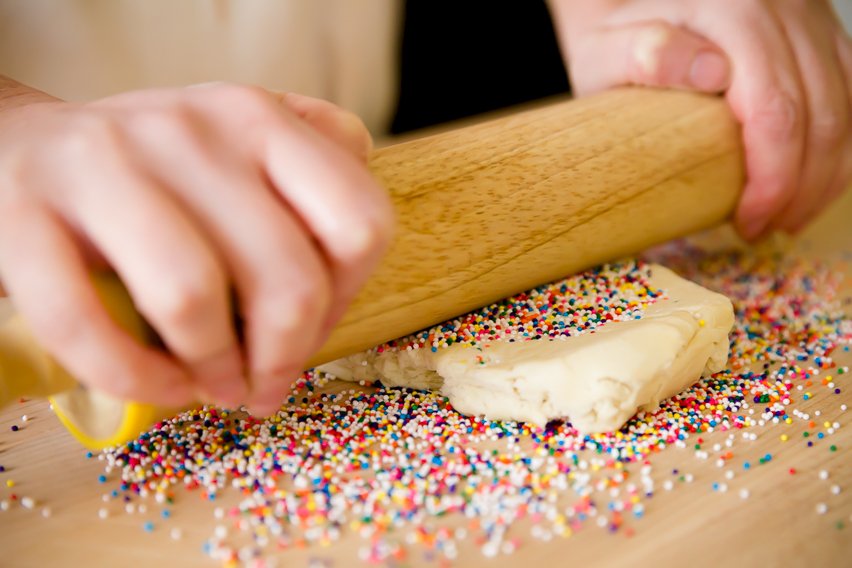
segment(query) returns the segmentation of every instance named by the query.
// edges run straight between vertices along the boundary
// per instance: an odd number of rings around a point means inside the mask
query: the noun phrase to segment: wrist
[[[38,90],[18,82],[6,76],[0,75],[0,113],[36,104],[60,102],[60,99]]]

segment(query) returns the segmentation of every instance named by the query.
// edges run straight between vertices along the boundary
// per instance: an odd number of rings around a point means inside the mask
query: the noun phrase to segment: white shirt
[[[223,80],[258,85],[277,91],[291,91],[328,99],[359,114],[375,134],[386,130],[395,98],[400,2],[393,0],[0,0],[0,73],[66,100],[89,100],[129,90]]]

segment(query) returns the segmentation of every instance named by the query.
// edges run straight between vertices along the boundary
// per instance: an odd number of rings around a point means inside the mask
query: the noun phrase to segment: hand
[[[392,211],[388,197],[364,166],[372,139],[358,118],[327,102],[296,95],[278,95],[256,88],[212,83],[190,88],[126,93],[87,104],[42,102],[0,112],[0,272],[3,282],[40,341],[80,381],[116,396],[175,407],[200,399],[231,406],[246,402],[254,413],[274,413],[311,354],[318,349],[383,252],[391,233]],[[170,355],[137,343],[113,323],[97,298],[88,277],[91,266],[105,262],[120,275],[140,311],[168,345]],[[236,339],[230,300],[232,288],[246,326],[245,355]]]
[[[734,219],[741,235],[752,240],[774,229],[796,232],[849,185],[852,171],[852,44],[827,0],[553,0],[554,12],[575,91],[581,95],[620,85],[630,84],[680,88],[711,93],[725,93],[731,108],[742,125],[746,157],[747,183]]]

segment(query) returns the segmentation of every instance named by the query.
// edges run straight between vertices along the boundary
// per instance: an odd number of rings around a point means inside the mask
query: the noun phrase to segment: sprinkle
[[[819,471],[818,475],[820,480],[826,480],[828,479],[830,475],[828,471],[823,469]]]
[[[109,511],[105,508],[100,508],[98,511],[98,517],[103,520],[109,517]]]
[[[828,511],[828,506],[824,503],[818,503],[816,506],[816,510],[817,514],[823,515],[824,514]]]
[[[146,532],[153,532],[154,528],[154,523],[149,521],[143,524],[143,530]]]
[[[8,488],[11,488],[15,486],[15,481],[11,479],[7,479],[5,483]]]
[[[829,357],[852,340],[850,321],[832,301],[838,282],[826,266],[746,254],[705,255],[682,249],[663,257],[678,273],[731,297],[736,315],[727,367],[660,404],[659,411],[638,414],[618,432],[583,436],[564,420],[543,426],[460,415],[441,394],[383,385],[372,377],[359,377],[363,388],[321,389],[332,377],[313,370],[300,376],[279,413],[265,420],[211,407],[190,410],[160,423],[134,441],[98,455],[120,478],[120,491],[111,498],[126,498],[125,509],[133,513],[148,497],[171,508],[159,511],[164,520],[185,492],[214,503],[215,528],[205,544],[206,553],[226,565],[258,561],[268,548],[284,549],[328,546],[348,531],[365,539],[357,555],[374,564],[405,565],[406,546],[424,546],[426,562],[451,561],[458,553],[457,542],[468,539],[486,556],[512,553],[521,545],[507,536],[544,541],[569,536],[587,524],[630,535],[624,518],[642,519],[656,490],[672,491],[677,482],[692,483],[693,475],[668,468],[658,474],[653,467],[657,453],[671,446],[688,449],[694,459],[711,460],[722,470],[724,481],[694,485],[688,490],[727,492],[739,462],[744,470],[778,467],[796,473],[785,452],[737,455],[736,441],[755,441],[777,423],[781,442],[818,444],[840,427],[819,417],[815,404],[837,404],[821,390],[839,388],[847,378]],[[646,264],[614,263],[521,294],[376,348],[370,356],[393,350],[438,350],[457,344],[476,350],[492,341],[556,341],[595,331],[613,322],[641,319],[645,309],[666,294],[649,286]],[[230,529],[248,537],[250,545],[233,548],[225,542]],[[457,532],[442,521],[448,515],[465,520],[464,532]],[[742,500],[750,497],[748,488],[736,491]],[[827,418],[837,410],[822,408]],[[808,398],[807,412],[798,404]]]

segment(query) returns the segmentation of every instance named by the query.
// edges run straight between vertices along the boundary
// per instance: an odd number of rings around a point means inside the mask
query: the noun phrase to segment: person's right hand
[[[230,406],[245,402],[254,413],[269,414],[277,409],[310,355],[317,350],[383,253],[390,236],[393,217],[389,199],[364,165],[372,142],[364,125],[353,115],[327,102],[296,95],[276,95],[258,88],[211,83],[191,88],[132,92],[85,104],[42,102],[0,112],[0,277],[40,342],[81,382],[118,397],[176,407],[198,399]],[[104,262],[114,269],[128,288],[137,307],[166,343],[170,354],[136,343],[111,320],[96,295],[89,276],[90,267]],[[231,290],[245,325],[245,354],[238,343],[232,321]]]

